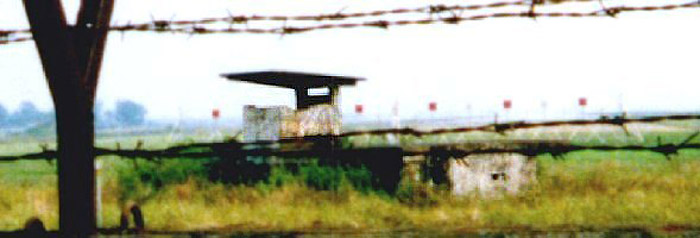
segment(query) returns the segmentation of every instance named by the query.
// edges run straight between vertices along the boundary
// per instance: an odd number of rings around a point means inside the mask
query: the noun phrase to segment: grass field
[[[425,186],[404,187],[394,196],[353,187],[351,182],[341,178],[341,184],[329,190],[319,190],[310,185],[303,175],[294,175],[284,170],[276,170],[267,181],[247,185],[210,182],[202,173],[203,162],[189,159],[176,160],[157,163],[140,160],[135,162],[114,157],[98,158],[102,168],[99,175],[102,202],[100,217],[102,227],[118,226],[120,213],[125,206],[134,203],[142,205],[148,229],[174,231],[198,230],[237,231],[350,231],[423,230],[462,231],[486,229],[531,229],[544,230],[559,229],[574,230],[626,228],[662,229],[666,227],[699,227],[700,220],[700,150],[683,150],[669,161],[664,156],[650,152],[603,152],[585,151],[569,154],[563,160],[544,155],[538,157],[538,182],[526,191],[517,195],[508,195],[495,199],[480,199],[474,196],[466,197],[449,197],[446,191]],[[49,229],[57,229],[57,198],[55,165],[45,161],[0,162],[0,230],[20,229],[26,220],[35,215],[44,221]],[[38,142],[0,143],[2,154],[14,154],[38,150]],[[681,142],[688,136],[690,132],[656,132],[643,135],[647,144],[655,144],[657,136],[662,136],[665,142]],[[147,148],[167,145],[161,137],[145,138]],[[135,145],[136,138],[121,138],[121,146]],[[115,144],[114,138],[97,141],[107,147]]]

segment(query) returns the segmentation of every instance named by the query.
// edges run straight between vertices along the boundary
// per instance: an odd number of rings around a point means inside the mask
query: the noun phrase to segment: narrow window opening
[[[330,94],[330,89],[327,87],[323,87],[321,88],[310,88],[307,90],[307,94],[310,96],[326,96]]]
[[[500,172],[498,173],[492,173],[491,176],[492,180],[505,180],[503,181],[507,180],[507,176],[505,172]]]

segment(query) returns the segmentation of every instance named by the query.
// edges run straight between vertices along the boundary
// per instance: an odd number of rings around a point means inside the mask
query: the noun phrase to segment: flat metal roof
[[[335,75],[329,75],[312,73],[283,71],[257,71],[255,72],[234,73],[222,74],[220,76],[233,80],[242,81],[260,84],[290,88],[294,89],[301,88],[314,88],[332,86],[355,85],[357,81],[361,81],[366,80],[363,78]]]

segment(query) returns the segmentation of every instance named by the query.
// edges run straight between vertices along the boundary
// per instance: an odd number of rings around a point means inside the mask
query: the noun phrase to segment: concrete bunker
[[[537,181],[537,162],[533,155],[519,152],[524,152],[544,146],[550,146],[562,142],[554,141],[474,141],[451,145],[440,145],[427,148],[407,148],[408,154],[422,154],[420,155],[404,155],[403,160],[405,165],[403,171],[403,181],[425,183],[444,187],[450,190],[453,195],[462,196],[475,194],[484,197],[491,197],[503,194],[518,194]]]

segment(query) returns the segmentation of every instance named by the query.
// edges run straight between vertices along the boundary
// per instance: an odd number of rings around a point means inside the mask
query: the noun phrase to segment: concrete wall
[[[329,105],[316,105],[309,108],[297,111],[285,106],[262,107],[248,106],[244,107],[243,142],[262,141],[275,141],[281,138],[298,137],[318,135],[339,135],[341,130],[341,116],[339,111],[336,107]]]
[[[495,153],[493,154],[480,154],[470,155],[460,158],[451,157],[444,160],[431,160],[421,155],[403,157],[404,166],[402,174],[404,182],[418,183],[447,184],[453,195],[462,196],[476,193],[484,197],[491,197],[502,194],[517,194],[536,181],[536,160],[520,154],[510,153]]]
[[[339,135],[341,131],[341,126],[342,124],[340,112],[337,107],[329,105],[316,105],[307,109],[296,111],[296,120],[299,125],[298,130],[298,136],[323,135]]]
[[[483,196],[491,196],[504,193],[513,194],[517,193],[536,180],[536,161],[524,155],[512,153],[500,153],[496,154],[483,154],[471,155],[461,158],[451,158],[446,162],[448,179],[454,195],[467,195],[471,193],[476,192]]]
[[[254,106],[246,105],[243,114],[244,119],[243,132],[243,139],[245,142],[260,141],[274,141],[279,139],[282,135],[282,131],[283,125],[290,117],[293,118],[294,112],[292,109],[285,106],[264,107],[260,108]]]

